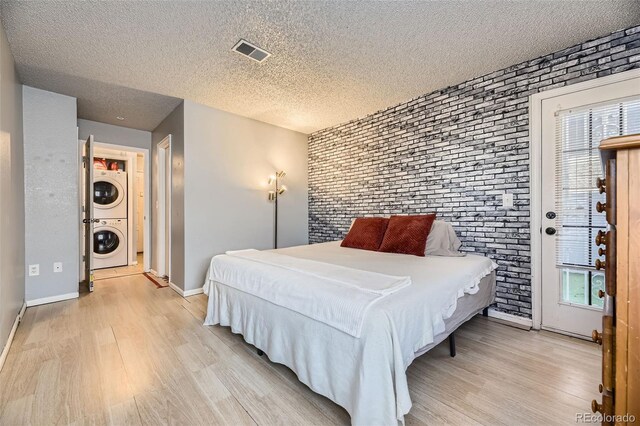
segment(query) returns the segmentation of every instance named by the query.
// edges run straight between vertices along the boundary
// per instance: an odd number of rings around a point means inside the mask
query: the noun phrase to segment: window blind
[[[600,194],[595,184],[596,178],[603,177],[604,173],[601,163],[598,147],[602,139],[613,136],[640,133],[640,97],[634,97],[606,104],[559,112],[556,116],[556,137],[555,170],[556,174],[555,191],[556,225],[556,265],[563,267],[580,267],[592,269],[596,259],[599,258],[594,240],[598,231],[606,228],[605,215],[597,212],[595,208],[597,202],[605,203],[605,194]]]

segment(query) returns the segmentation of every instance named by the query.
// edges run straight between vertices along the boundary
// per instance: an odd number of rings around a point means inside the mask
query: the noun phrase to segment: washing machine
[[[127,265],[127,219],[102,219],[94,226],[93,241],[93,269],[99,269]]]
[[[115,171],[94,169],[93,195],[94,217],[98,219],[118,218],[121,219],[127,218],[127,174],[123,171]]]

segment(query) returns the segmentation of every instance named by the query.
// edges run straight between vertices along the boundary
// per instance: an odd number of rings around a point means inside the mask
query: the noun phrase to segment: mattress
[[[411,408],[411,404],[405,370],[415,358],[440,342],[456,327],[493,301],[495,281],[493,271],[497,265],[482,256],[448,257],[420,257],[342,248],[337,242],[276,250],[281,254],[393,275],[409,275],[412,279],[411,286],[387,297],[374,305],[367,313],[361,337],[356,338],[328,325],[221,283],[208,281],[204,286],[209,295],[206,324],[229,326],[233,332],[242,334],[247,342],[264,351],[272,361],[284,364],[293,370],[300,380],[316,392],[327,397],[343,407],[350,413],[353,424],[397,424]]]

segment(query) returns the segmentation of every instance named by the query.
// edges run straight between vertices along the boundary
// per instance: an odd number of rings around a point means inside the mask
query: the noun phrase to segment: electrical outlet
[[[29,265],[29,276],[38,276],[39,274],[39,264],[33,264]]]
[[[55,273],[62,272],[62,262],[55,262],[53,265],[53,272]]]
[[[514,201],[513,194],[509,193],[505,193],[503,194],[502,195],[502,207],[507,209],[515,207],[514,206]]]

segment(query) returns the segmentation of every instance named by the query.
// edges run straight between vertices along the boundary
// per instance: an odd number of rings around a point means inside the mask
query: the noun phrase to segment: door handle
[[[556,233],[556,229],[552,227],[548,227],[545,229],[545,233],[548,235],[554,235]]]

